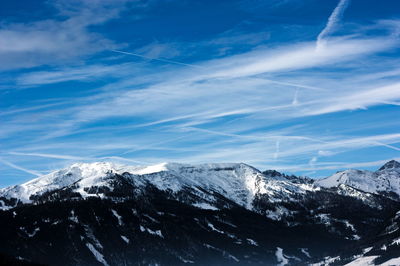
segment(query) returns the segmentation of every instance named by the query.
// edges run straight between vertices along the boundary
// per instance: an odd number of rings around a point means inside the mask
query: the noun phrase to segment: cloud
[[[9,152],[9,154],[14,155],[27,156],[31,156],[40,157],[57,159],[70,160],[86,160],[88,159],[84,157],[74,156],[64,155],[52,154],[34,153],[13,152]]]
[[[274,159],[278,159],[279,155],[279,151],[280,143],[279,141],[276,141],[276,150],[273,156]]]
[[[27,71],[17,77],[14,86],[25,90],[4,92],[7,108],[2,108],[0,134],[2,154],[15,158],[27,158],[23,167],[43,169],[49,161],[58,166],[74,161],[117,160],[135,164],[145,164],[163,161],[176,161],[194,163],[216,161],[245,162],[261,167],[317,171],[324,168],[335,169],[343,165],[334,161],[344,153],[353,152],[366,160],[362,149],[376,149],[392,154],[398,151],[399,136],[397,120],[383,117],[397,117],[400,113],[392,106],[382,109],[379,117],[373,107],[388,104],[396,104],[400,99],[397,60],[387,56],[398,48],[399,41],[390,29],[388,35],[369,33],[331,38],[321,49],[315,50],[315,41],[272,42],[265,46],[249,46],[245,49],[227,53],[191,57],[185,52],[197,48],[193,44],[184,47],[187,43],[149,43],[140,48],[127,48],[91,31],[90,25],[99,25],[118,16],[122,9],[116,5],[108,15],[101,17],[111,2],[93,1],[94,8],[66,1],[58,8],[63,17],[50,18],[46,21],[5,25],[1,30],[10,30],[10,39],[0,56],[34,54],[32,62],[14,61],[10,63],[35,65],[61,61],[65,64]],[[227,33],[196,43],[203,50],[224,48],[230,41],[240,43],[257,36],[253,34],[240,37],[237,32]],[[58,97],[53,90],[65,88],[67,98],[53,98],[48,102],[27,101],[27,96],[34,95],[40,98],[47,94]],[[76,29],[70,42],[63,43],[62,36]],[[76,60],[98,51],[108,51],[86,60]],[[146,60],[126,63],[138,56]],[[26,42],[25,31],[32,39],[32,43]],[[97,10],[99,17],[93,18],[92,10]],[[56,83],[71,81],[59,87]],[[73,63],[63,61],[65,49],[65,60],[72,59]],[[18,45],[18,40],[25,42]]]
[[[1,158],[0,159],[0,163],[2,163],[8,166],[17,170],[19,170],[32,175],[36,176],[40,176],[41,174],[40,172],[28,169],[25,168],[17,165]]]
[[[328,99],[324,101],[324,106],[321,106],[321,108],[315,109],[307,113],[309,115],[318,115],[328,113],[336,112],[346,110],[362,109],[375,105],[382,104],[388,101],[395,99],[400,99],[400,83],[396,83],[384,86],[375,88],[364,89],[363,91],[359,91],[346,93],[339,97],[332,99]]]
[[[23,23],[9,23],[4,20],[0,27],[0,59],[2,62],[0,69],[28,68],[44,64],[53,64],[63,62],[71,62],[79,57],[108,49],[114,49],[122,46],[116,44],[112,41],[88,29],[89,26],[97,25],[116,17],[123,10],[125,1],[83,1],[55,1],[51,3],[59,10],[59,15],[48,19]]]
[[[318,157],[315,156],[311,158],[309,162],[310,167],[314,167],[316,162],[318,161]]]
[[[104,76],[111,77],[118,77],[128,69],[128,67],[130,71],[132,69],[126,64],[121,64],[116,66],[112,65],[102,65],[98,64],[100,65],[79,66],[56,69],[54,69],[51,71],[38,71],[32,72],[25,74],[20,75],[17,79],[17,84],[22,87],[27,86],[34,86],[41,85],[50,84],[68,81],[92,81]]]
[[[111,51],[122,54],[134,56],[150,60],[160,61],[161,62],[171,64],[175,64],[185,66],[193,67],[197,68],[201,68],[201,67],[196,65],[190,64],[188,64],[172,60],[169,59],[159,58],[158,55],[148,56],[143,55],[135,53],[122,51],[118,50],[111,50]],[[158,51],[157,54],[159,53]]]
[[[318,153],[319,156],[330,156],[334,155],[334,153],[330,151],[324,150],[319,150]]]
[[[297,105],[299,103],[298,98],[298,91],[299,93],[298,87],[295,91],[294,97],[293,98],[292,105]]]
[[[340,0],[338,4],[333,11],[328,19],[328,21],[325,27],[320,33],[317,38],[317,50],[322,48],[326,43],[326,42],[325,38],[333,32],[337,26],[337,25],[340,21],[343,15],[345,10],[349,4],[350,0]]]

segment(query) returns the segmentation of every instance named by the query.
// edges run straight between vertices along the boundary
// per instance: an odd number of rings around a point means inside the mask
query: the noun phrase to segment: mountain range
[[[283,174],[273,170],[261,171],[244,163],[205,164],[197,165],[166,163],[150,166],[128,166],[106,162],[78,163],[32,180],[23,184],[0,189],[0,238],[7,240],[0,242],[0,263],[11,265],[183,265],[187,264],[204,265],[400,265],[400,162],[390,160],[375,172],[360,170],[344,170],[322,180]]]

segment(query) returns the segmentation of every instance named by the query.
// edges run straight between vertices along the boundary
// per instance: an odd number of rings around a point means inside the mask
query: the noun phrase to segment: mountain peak
[[[380,168],[379,167],[379,171],[384,170],[391,169],[400,168],[400,163],[398,161],[394,160],[391,160],[386,163]]]

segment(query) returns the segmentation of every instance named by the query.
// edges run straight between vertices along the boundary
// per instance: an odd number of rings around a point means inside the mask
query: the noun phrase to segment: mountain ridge
[[[163,163],[147,166],[134,166],[105,162],[83,163],[75,163],[70,166],[33,179],[20,185],[16,185],[0,189],[0,197],[7,198],[15,198],[24,203],[29,203],[31,196],[69,186],[76,183],[82,188],[78,191],[83,197],[88,196],[84,189],[89,186],[106,184],[107,175],[128,173],[138,182],[151,182],[159,188],[177,191],[183,186],[200,186],[208,188],[218,188],[225,191],[227,195],[233,192],[228,190],[234,190],[241,186],[250,194],[262,193],[267,194],[266,188],[272,188],[265,183],[272,182],[280,182],[284,188],[283,184],[298,185],[298,190],[312,190],[321,187],[331,188],[337,187],[341,184],[370,193],[393,193],[400,196],[400,178],[396,178],[400,173],[400,163],[392,159],[386,163],[375,172],[364,170],[351,169],[338,172],[328,177],[320,179],[313,179],[306,177],[299,177],[292,175],[287,175],[274,170],[261,171],[244,163],[213,163],[196,165],[175,163]],[[218,171],[234,171],[228,176],[238,184],[223,183]],[[156,174],[166,172],[173,174],[174,179],[167,180],[162,178],[155,178]],[[248,199],[245,204],[242,198],[242,203],[249,206],[252,197],[248,194]],[[209,178],[203,173],[214,174],[214,178]],[[243,173],[237,174],[238,169],[242,169]]]
[[[352,183],[338,182],[333,186],[319,186],[318,182],[305,177],[290,176],[273,170],[262,171],[243,163],[207,164],[197,165],[166,163],[149,166],[130,166],[101,162],[88,164],[79,163],[32,180],[23,184],[0,189],[0,238],[13,240],[6,243],[0,243],[0,253],[38,263],[58,265],[61,257],[64,265],[183,265],[192,262],[199,265],[276,265],[284,258],[288,265],[341,265],[368,256],[378,263],[397,259],[396,253],[400,248],[395,244],[400,235],[400,200],[389,194],[365,192]],[[375,172],[400,179],[395,162]],[[62,249],[67,249],[71,256],[63,256]],[[352,170],[356,174],[365,172]],[[390,252],[383,250],[384,245]]]

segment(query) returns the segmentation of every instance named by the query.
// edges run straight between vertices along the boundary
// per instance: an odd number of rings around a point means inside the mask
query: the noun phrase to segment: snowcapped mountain
[[[181,265],[189,263],[200,265],[307,265],[313,263],[340,265],[371,255],[377,263],[396,259],[397,240],[400,236],[400,199],[394,196],[399,192],[400,167],[398,162],[390,161],[375,172],[352,170],[343,171],[325,179],[315,181],[305,177],[290,176],[271,170],[262,172],[246,164],[236,163],[190,165],[174,163],[164,163],[151,166],[129,166],[105,162],[75,164],[16,186],[0,189],[0,238],[10,240],[0,243],[0,256],[23,258],[26,263],[30,261],[53,265],[89,265]],[[392,254],[381,250],[384,244]]]
[[[336,187],[343,185],[349,186],[360,190],[366,192],[378,194],[391,194],[396,197],[400,197],[400,163],[396,161],[392,160],[383,165],[379,170],[374,172],[362,170],[354,170],[352,169],[339,172],[331,176],[321,180],[316,181],[316,185],[329,188]]]
[[[104,196],[102,192],[90,193],[90,187],[106,187],[112,190],[112,183],[115,177],[124,175],[128,180],[134,182],[136,186],[143,187],[150,184],[161,190],[176,193],[186,188],[199,188],[203,190],[216,192],[242,206],[251,209],[255,195],[267,195],[272,200],[278,201],[289,200],[292,194],[303,193],[314,189],[311,184],[295,184],[286,178],[274,177],[265,175],[256,169],[243,163],[231,164],[212,164],[194,165],[171,163],[165,163],[149,166],[129,166],[103,162],[94,163],[78,163],[71,166],[34,179],[29,182],[0,190],[0,198],[15,199],[23,203],[32,203],[32,199],[49,192],[71,187],[73,192],[77,193],[83,198],[91,196]],[[3,208],[11,208],[3,203]]]

